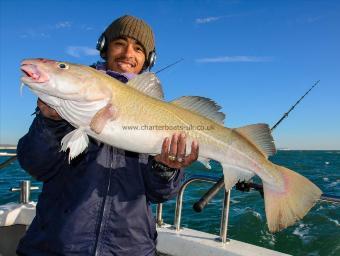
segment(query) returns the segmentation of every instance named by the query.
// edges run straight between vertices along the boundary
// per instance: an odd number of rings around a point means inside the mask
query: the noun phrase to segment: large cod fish
[[[158,80],[153,73],[144,73],[124,84],[102,72],[86,66],[44,59],[28,59],[21,62],[21,69],[23,73],[21,80],[41,99],[56,110],[60,116],[77,128],[62,139],[62,150],[69,150],[69,158],[72,159],[84,151],[88,144],[88,135],[104,143],[126,150],[154,155],[160,153],[162,143],[165,137],[169,137],[175,132],[172,128],[179,129],[186,134],[188,149],[194,139],[199,142],[199,158],[208,168],[210,159],[220,162],[223,168],[226,190],[230,189],[240,180],[248,180],[257,174],[262,180],[264,192],[265,209],[269,230],[275,232],[287,227],[303,217],[321,196],[321,190],[306,178],[287,168],[271,163],[267,158],[276,152],[268,124],[256,124],[233,129],[224,127],[224,114],[219,111],[220,107],[211,100],[201,97],[185,96],[170,102],[163,101],[163,93]]]

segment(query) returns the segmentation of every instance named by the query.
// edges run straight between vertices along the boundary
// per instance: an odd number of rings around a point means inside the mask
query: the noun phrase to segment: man
[[[37,179],[43,182],[43,188],[38,201],[35,217],[26,234],[20,242],[17,251],[19,255],[118,255],[140,256],[154,255],[157,235],[151,210],[150,203],[161,203],[172,197],[177,193],[183,174],[182,168],[188,166],[198,158],[198,143],[193,142],[190,154],[186,155],[184,134],[175,133],[171,138],[165,138],[160,155],[153,157],[122,150],[103,144],[91,139],[87,151],[68,163],[67,154],[60,151],[60,140],[74,128],[59,116],[57,112],[38,99],[38,107],[40,111],[35,118],[27,134],[19,141],[17,149],[18,159],[21,166]],[[98,69],[123,82],[147,69],[152,65],[155,48],[152,30],[143,20],[130,16],[123,16],[116,20],[105,30],[99,42],[100,55],[105,59],[106,63],[93,65]]]

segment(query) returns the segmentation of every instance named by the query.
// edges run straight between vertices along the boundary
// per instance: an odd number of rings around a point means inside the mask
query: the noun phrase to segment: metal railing
[[[20,192],[19,203],[25,204],[29,202],[30,200],[30,195],[32,190],[37,190],[40,188],[37,186],[31,186],[31,181],[29,180],[24,180],[20,182],[20,186],[18,187],[14,187],[10,188],[10,191],[13,192]],[[17,156],[16,153],[7,154],[7,156],[11,156],[11,157],[2,163],[0,163],[0,170],[6,167],[13,162],[17,160]]]
[[[183,204],[183,198],[184,192],[188,185],[194,182],[205,182],[214,183],[218,182],[219,178],[208,176],[199,175],[201,176],[193,176],[184,182],[181,187],[178,193],[176,201],[176,205],[174,223],[174,227],[178,233],[180,230],[181,217]],[[227,230],[229,210],[230,198],[230,191],[224,191],[224,199],[223,203],[221,220],[220,229],[220,239],[218,239],[224,243],[229,241],[227,238]],[[162,204],[158,204],[156,216],[157,216],[157,223],[159,227],[163,224],[162,215]]]
[[[20,193],[20,197],[19,202],[25,204],[29,202],[30,200],[30,194],[32,190],[37,190],[40,188],[37,186],[31,186],[31,181],[27,180],[23,180],[25,181],[21,181],[20,186],[20,187],[11,188],[10,191],[15,192],[19,191]]]
[[[177,233],[180,229],[181,218],[183,203],[183,198],[184,192],[188,185],[194,182],[198,181],[202,181],[216,184],[214,186],[222,187],[218,183],[224,178],[218,178],[209,176],[205,176],[193,176],[191,177],[183,183],[178,193],[176,201],[176,205],[174,221],[174,227]],[[222,243],[226,243],[230,240],[227,238],[227,229],[229,213],[230,197],[230,190],[226,192],[224,188],[224,198],[222,210],[222,214],[220,226],[220,239],[219,239]],[[319,200],[322,201],[330,203],[340,203],[340,197],[332,195],[323,194]],[[158,203],[156,213],[157,219],[156,219],[158,227],[161,227],[163,223],[162,215],[163,209],[163,205]],[[202,205],[200,205],[200,212],[204,207],[217,193],[220,189],[213,189],[213,193],[210,193]],[[237,190],[246,191],[253,189],[257,190],[262,189],[262,185],[250,183],[249,188],[243,190],[239,188],[236,188]],[[203,198],[207,195],[205,195],[201,198]]]

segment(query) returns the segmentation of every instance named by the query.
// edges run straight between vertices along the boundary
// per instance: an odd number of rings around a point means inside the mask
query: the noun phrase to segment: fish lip
[[[35,80],[28,76],[25,75],[21,77],[21,81],[25,84],[29,86],[30,85],[35,84],[39,84],[41,85],[46,84],[47,81],[39,81]]]
[[[21,64],[20,68],[22,72],[23,76],[21,77],[21,81],[25,83],[32,83],[43,84],[49,81],[49,77],[47,73],[40,70],[39,67],[31,62],[27,61],[23,61]],[[32,77],[36,75],[39,77]]]

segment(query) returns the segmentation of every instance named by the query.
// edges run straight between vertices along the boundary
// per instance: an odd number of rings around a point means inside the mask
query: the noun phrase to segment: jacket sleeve
[[[145,181],[147,199],[152,203],[161,203],[166,201],[175,197],[180,188],[181,182],[184,177],[184,169],[179,169],[175,170],[172,176],[168,177],[160,176],[158,173],[162,172],[162,170],[156,170],[152,167],[153,157],[149,156],[148,163],[142,166],[143,171],[144,183]]]
[[[67,161],[67,154],[64,152],[60,152],[61,145],[60,143],[63,136],[74,129],[69,123],[63,120],[59,121],[55,121],[47,118],[39,114],[37,114],[27,134],[20,139],[17,146],[17,152],[18,160],[22,168],[39,181],[47,181],[58,173],[58,172]]]

